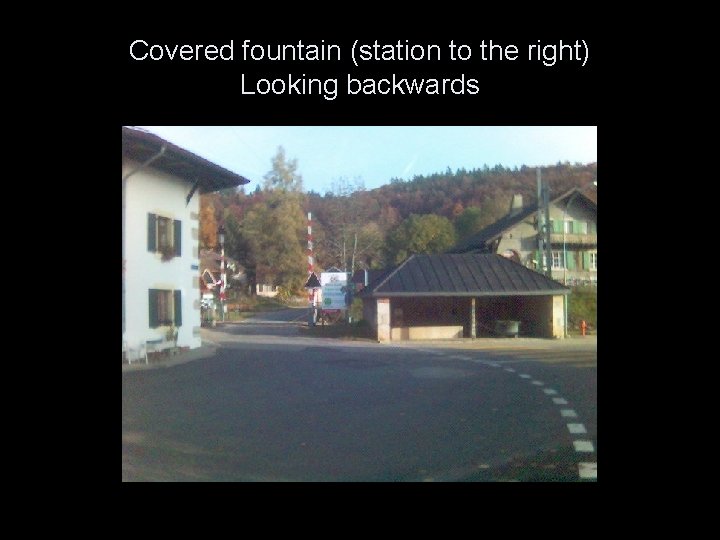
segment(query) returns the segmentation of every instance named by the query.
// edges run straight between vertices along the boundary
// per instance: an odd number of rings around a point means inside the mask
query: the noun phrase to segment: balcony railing
[[[553,233],[551,233],[550,238],[551,244],[556,245],[556,244],[560,245],[564,243],[567,245],[597,246],[597,234]]]

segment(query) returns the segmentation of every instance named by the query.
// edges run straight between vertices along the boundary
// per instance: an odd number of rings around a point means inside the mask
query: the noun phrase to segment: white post
[[[314,271],[313,248],[312,225],[312,216],[311,212],[308,212],[307,217],[307,239],[308,261],[308,278],[312,275]],[[314,326],[316,319],[315,308],[316,310],[315,301],[315,288],[311,288],[308,294],[309,308],[310,312],[309,321],[309,326]]]
[[[563,209],[563,224],[562,222],[563,230],[563,271],[564,285],[567,285],[567,266],[566,243],[566,215],[569,204]]]
[[[226,267],[224,249],[224,240],[221,244],[221,280],[220,297],[221,301],[222,321],[225,322],[225,299],[226,277]]]

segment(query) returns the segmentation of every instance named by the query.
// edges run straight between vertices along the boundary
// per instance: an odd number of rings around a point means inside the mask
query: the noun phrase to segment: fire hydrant
[[[587,324],[585,320],[582,320],[581,323],[580,327],[581,327],[582,336],[585,336],[586,334]]]

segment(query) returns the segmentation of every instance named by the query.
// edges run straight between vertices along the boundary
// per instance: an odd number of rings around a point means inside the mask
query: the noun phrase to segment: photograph
[[[122,482],[481,483],[597,483],[597,167],[598,127],[584,123],[477,125],[435,122],[340,122],[313,123],[216,122],[212,121],[122,126]],[[162,53],[140,42],[132,49],[138,56]],[[234,55],[244,51],[239,39]]]

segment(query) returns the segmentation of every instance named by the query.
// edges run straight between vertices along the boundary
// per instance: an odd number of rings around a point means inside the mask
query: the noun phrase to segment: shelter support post
[[[377,336],[378,342],[389,342],[391,339],[390,298],[377,298]]]
[[[476,338],[477,331],[476,320],[476,300],[473,296],[471,299],[470,320],[470,336],[473,340]]]

